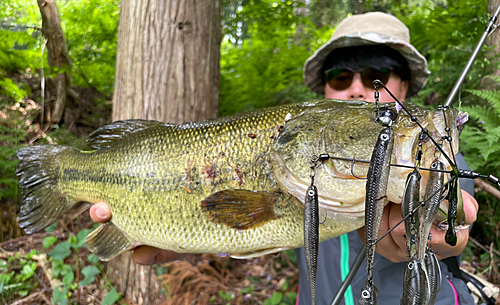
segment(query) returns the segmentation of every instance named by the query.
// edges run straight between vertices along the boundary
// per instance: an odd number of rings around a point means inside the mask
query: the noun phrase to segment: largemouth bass
[[[225,253],[242,258],[262,255],[304,245],[303,221],[305,192],[310,185],[310,156],[326,153],[333,157],[369,160],[381,128],[374,120],[375,105],[367,102],[324,100],[288,105],[201,122],[176,125],[140,120],[119,121],[98,129],[88,138],[89,151],[84,151],[61,145],[32,146],[20,149],[17,154],[20,161],[17,171],[23,196],[19,216],[19,223],[26,233],[36,232],[51,224],[78,201],[109,203],[113,216],[112,220],[89,235],[86,245],[102,259],[107,260],[138,245],[148,245],[183,253]],[[355,177],[351,171],[351,161],[330,159],[317,166],[316,177],[321,215],[327,211],[327,219],[319,228],[319,240],[323,241],[359,228],[364,224],[365,181]],[[402,113],[393,127],[395,136],[392,163],[412,166],[420,130],[408,117]],[[413,114],[437,139],[446,133],[442,112],[432,112],[413,105],[407,105]],[[394,202],[401,202],[406,176],[411,169],[392,168],[386,198]],[[423,144],[422,167],[429,166],[436,150],[430,141]],[[366,176],[369,164],[357,162],[352,169],[358,176]],[[458,151],[458,131],[455,124],[451,124],[453,150]],[[447,110],[447,122],[456,122],[457,111]]]

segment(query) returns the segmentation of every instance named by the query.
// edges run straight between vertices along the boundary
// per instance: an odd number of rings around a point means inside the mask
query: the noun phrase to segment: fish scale
[[[241,259],[303,246],[304,191],[310,184],[309,162],[313,154],[329,153],[333,156],[354,157],[353,148],[361,152],[371,152],[380,128],[373,121],[374,105],[366,102],[325,100],[289,105],[196,123],[176,125],[140,120],[119,121],[102,127],[91,135],[87,141],[91,150],[83,152],[69,146],[57,145],[32,146],[20,149],[17,154],[20,162],[17,172],[23,197],[19,215],[19,224],[28,234],[42,229],[57,219],[77,201],[108,202],[113,215],[112,221],[90,235],[87,241],[88,247],[102,259],[108,259],[137,245],[147,245],[187,253],[228,253]],[[325,163],[318,165],[317,182],[320,209],[328,208],[327,221],[319,227],[320,241],[352,231],[364,224],[364,209],[358,206],[364,202],[364,185],[358,185],[354,177],[344,177],[333,170],[334,164]],[[394,162],[405,163],[416,142],[415,124],[403,117],[400,125],[394,125],[396,150]],[[442,125],[442,114],[411,106],[414,114],[430,129]],[[390,182],[401,186],[406,175],[400,177],[403,170],[391,173]],[[354,169],[361,174],[366,173],[366,166],[360,164]],[[456,113],[448,110],[451,121]],[[370,158],[364,155],[355,155],[361,158]],[[396,199],[401,195],[390,193]]]

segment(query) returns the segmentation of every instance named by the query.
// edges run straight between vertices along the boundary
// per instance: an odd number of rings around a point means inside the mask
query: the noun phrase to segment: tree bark
[[[172,123],[179,123],[216,117],[218,113],[220,41],[220,1],[179,0],[175,1],[154,0],[150,1],[127,0],[121,2],[115,88],[113,100],[113,120],[135,118],[152,119]]]
[[[363,14],[364,12],[364,7],[366,0],[355,0],[354,7],[354,14]]]
[[[211,1],[189,0],[172,1],[158,0],[143,1],[137,0],[122,0],[120,11],[116,76],[113,100],[113,120],[136,119],[147,119],[173,123],[203,120],[216,117],[218,113],[219,79],[220,68],[219,64],[221,35],[220,20],[220,0]],[[156,280],[156,268],[138,265],[132,262],[129,252],[121,255],[108,263],[108,276],[117,286],[118,290],[124,293],[124,297],[136,304],[154,304],[161,300],[160,286]]]
[[[47,41],[47,49],[48,53],[47,58],[49,66],[57,71],[70,67],[70,61],[68,51],[63,32],[61,27],[59,13],[55,0],[37,0],[42,18],[42,32]],[[67,95],[67,91],[70,86],[70,79],[67,73],[58,73],[54,80],[56,84],[56,94],[57,94],[55,102],[45,107],[45,120],[52,124],[57,123],[61,120],[66,102]]]
[[[500,32],[499,30],[495,30],[488,38],[485,43],[489,46],[495,46],[495,47],[491,52],[492,57],[500,52]],[[500,0],[488,0],[488,13],[491,17],[496,11],[496,10],[500,4]],[[500,75],[500,69],[498,70],[494,73],[498,76]],[[498,20],[496,23],[498,24]]]

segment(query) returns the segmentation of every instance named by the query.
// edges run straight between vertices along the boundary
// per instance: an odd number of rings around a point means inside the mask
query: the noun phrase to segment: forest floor
[[[211,254],[203,254],[197,262],[177,261],[155,266],[165,295],[164,304],[261,304],[266,300],[274,298],[280,302],[268,304],[294,304],[298,285],[298,273],[294,251],[245,260],[238,260]],[[81,229],[92,228],[93,224],[88,214],[88,206],[80,206],[67,213],[51,234],[46,232],[20,236],[0,243],[0,261],[8,262],[6,274],[13,272],[20,274],[23,267],[22,261],[27,259],[30,252],[36,250],[37,254],[28,258],[37,263],[32,282],[23,282],[24,289],[16,289],[14,293],[8,294],[9,290],[4,289],[5,295],[0,294],[0,304],[53,304],[54,297],[53,290],[62,283],[55,276],[53,260],[46,254],[49,250],[44,247],[44,241],[47,236],[54,236],[60,241],[66,240],[72,235],[77,235]],[[101,262],[102,274],[97,276],[95,281],[88,285],[78,286],[67,299],[70,304],[100,304],[110,290],[104,277],[106,264]],[[84,247],[63,260],[65,265],[78,266],[75,278],[76,283],[83,279],[82,269],[91,264],[87,260],[90,252]],[[15,219],[15,215],[3,213],[1,219]],[[135,304],[126,297],[119,302],[131,305]]]

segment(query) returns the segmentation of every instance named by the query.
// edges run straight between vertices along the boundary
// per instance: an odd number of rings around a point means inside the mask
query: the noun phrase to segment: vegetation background
[[[111,121],[111,102],[115,73],[119,0],[59,0],[57,4],[71,65],[59,70],[49,69],[45,39],[41,32],[41,16],[36,1],[13,0],[0,2],[0,290],[0,301],[4,304],[38,303],[65,304],[111,304],[115,302],[130,303],[126,298],[122,298],[105,276],[105,266],[83,248],[83,240],[92,227],[85,204],[77,207],[64,219],[37,235],[24,237],[16,222],[16,209],[20,199],[20,192],[15,174],[16,150],[26,145],[48,143],[70,144],[83,148],[88,133]],[[302,64],[317,48],[329,39],[337,23],[349,14],[373,11],[384,11],[396,15],[410,28],[412,44],[428,59],[432,75],[426,87],[413,101],[431,107],[443,102],[475,46],[489,19],[487,0],[454,1],[434,0],[335,1],[317,0],[222,0],[222,38],[220,64],[220,115],[225,116],[244,111],[317,98],[302,82]],[[259,258],[258,263],[206,256],[196,267],[186,262],[158,266],[157,271],[164,282],[163,290],[173,305],[180,300],[196,300],[202,296],[213,303],[270,304],[294,304],[297,290],[296,258],[293,251],[270,257]],[[461,150],[472,169],[487,174],[500,175],[500,77],[496,45],[484,47],[462,87],[460,101],[453,105],[469,113],[471,118],[461,137]],[[484,183],[476,181],[480,211],[464,256],[465,263],[471,271],[484,276],[492,283],[500,284],[499,267],[500,233],[499,193]],[[64,116],[60,122],[53,124],[45,121],[44,108],[55,100],[56,90],[50,79],[65,71],[71,78],[72,99],[67,103]]]

